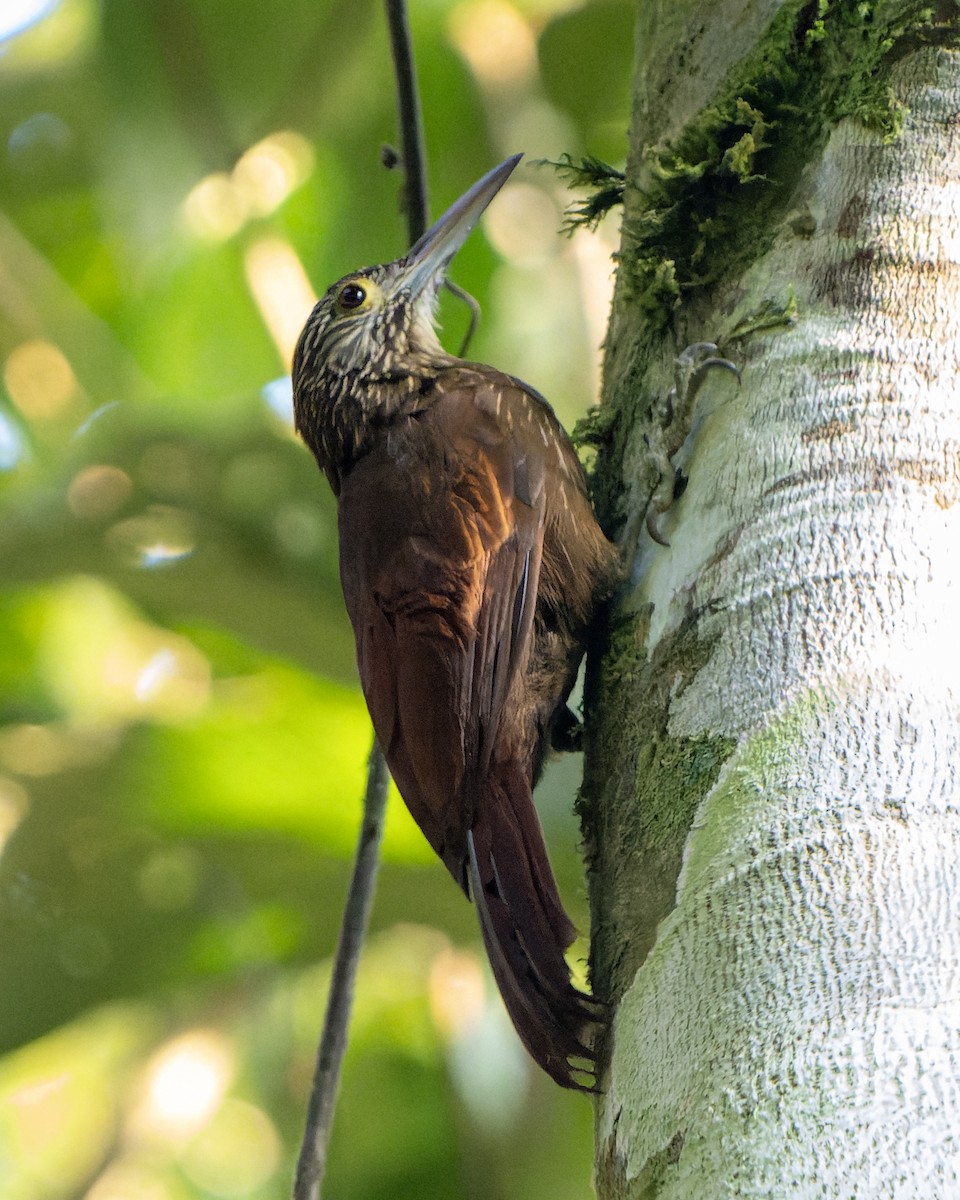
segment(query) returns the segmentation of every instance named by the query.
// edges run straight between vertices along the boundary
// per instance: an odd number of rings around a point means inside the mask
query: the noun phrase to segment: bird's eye
[[[367,294],[364,288],[355,283],[351,283],[344,286],[341,290],[338,297],[338,301],[341,308],[350,310],[355,309],[361,306],[367,298]]]

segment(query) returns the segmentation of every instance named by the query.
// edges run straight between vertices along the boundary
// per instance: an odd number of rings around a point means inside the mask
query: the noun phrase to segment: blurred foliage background
[[[354,674],[352,640],[340,601],[333,499],[290,429],[289,358],[316,291],[346,271],[403,251],[398,179],[379,164],[381,144],[395,142],[394,88],[382,5],[345,0],[4,0],[0,14],[0,1191],[5,1200],[183,1200],[286,1195],[297,1151],[329,969],[357,826],[370,728]],[[523,376],[550,397],[568,426],[593,400],[610,290],[615,224],[565,240],[557,234],[569,196],[539,159],[586,151],[618,163],[625,153],[634,5],[620,0],[414,0],[412,17],[425,115],[434,216],[510,151],[529,156],[458,259],[454,277],[478,297],[486,313],[471,354]],[[472,913],[395,798],[327,1178],[328,1197],[520,1198],[589,1196],[591,1108],[582,1097],[563,1093],[528,1065],[488,978]],[[587,920],[571,810],[580,763],[552,767],[538,797],[563,889],[582,928]],[[467,314],[450,298],[442,309],[447,345],[458,346]]]

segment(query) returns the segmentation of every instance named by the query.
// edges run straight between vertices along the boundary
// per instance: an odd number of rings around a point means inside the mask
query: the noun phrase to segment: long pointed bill
[[[442,217],[418,240],[405,257],[405,268],[403,272],[403,285],[416,295],[442,274],[481,216],[520,161],[522,154],[515,154],[486,174],[452,205]]]

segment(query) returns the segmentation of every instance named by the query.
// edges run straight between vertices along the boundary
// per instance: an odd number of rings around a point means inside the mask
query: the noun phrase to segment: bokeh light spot
[[[491,88],[524,84],[534,77],[536,69],[536,41],[533,29],[516,8],[505,0],[468,0],[456,7],[451,15],[449,25],[451,39],[465,59],[480,83]]]
[[[182,1189],[160,1177],[155,1166],[121,1159],[110,1164],[85,1195],[83,1200],[182,1200],[183,1194]]]
[[[19,429],[7,414],[0,410],[0,470],[9,470],[16,466],[24,457],[25,449],[24,439]]]
[[[263,1185],[275,1172],[279,1164],[281,1145],[279,1137],[271,1121],[260,1108],[231,1096],[225,1101],[216,1115],[187,1148],[182,1163],[185,1174],[197,1186],[218,1196],[231,1197],[247,1196]]]
[[[50,13],[60,0],[5,0],[0,9],[0,41],[18,33]]]
[[[314,151],[308,140],[294,131],[281,131],[260,141],[243,154],[233,171],[232,180],[234,186],[245,199],[249,211],[256,216],[266,215],[275,210],[287,196],[308,178],[314,167]]]
[[[73,370],[60,349],[51,343],[40,338],[23,343],[11,352],[4,365],[3,372],[4,383],[15,407],[27,418],[33,420],[48,420],[58,416],[80,393]]]
[[[71,764],[73,758],[68,740],[61,731],[49,725],[33,724],[19,724],[9,726],[0,731],[0,760],[9,770],[31,777],[42,777],[55,774]]]
[[[138,701],[146,702],[152,699],[177,673],[177,656],[171,646],[164,646],[151,656],[138,673],[133,690],[134,696]]]
[[[194,715],[202,709],[209,699],[211,682],[210,667],[207,658],[187,640],[178,636],[145,627],[140,631],[141,635],[118,646],[119,655],[108,651],[105,667],[105,680],[125,690],[130,682],[133,700],[156,716],[170,720],[180,719]],[[157,646],[151,654],[151,644]]]
[[[475,954],[445,948],[434,958],[430,968],[429,983],[429,1003],[434,1022],[447,1040],[459,1036],[465,1036],[473,1026],[481,1021],[484,1013],[486,992],[483,968]]]
[[[171,507],[156,505],[149,508],[145,513],[118,522],[110,528],[107,535],[108,543],[128,565],[150,569],[171,565],[191,555],[195,548],[195,539],[191,522],[185,512]]]
[[[264,237],[251,244],[245,253],[244,264],[248,284],[266,325],[270,332],[283,362],[289,364],[305,321],[317,300],[316,294],[296,253],[289,243],[277,237]]]
[[[520,1045],[499,998],[491,995],[479,1019],[471,1023],[469,1030],[453,1038],[448,1047],[448,1062],[453,1083],[463,1103],[479,1126],[489,1133],[503,1133],[516,1121],[526,1102],[532,1064]]]
[[[195,236],[212,241],[223,241],[235,236],[251,218],[266,216],[277,209],[289,195],[307,179],[314,169],[315,158],[313,148],[305,137],[292,131],[281,131],[267,137],[245,151],[230,174],[219,172],[205,177],[192,188],[183,203],[183,213],[187,226]]]
[[[261,389],[261,395],[268,408],[286,425],[292,429],[294,424],[294,416],[292,386],[292,380],[290,375],[284,375],[263,385]]]
[[[71,740],[78,745],[109,750],[111,727],[128,720],[152,719],[172,723],[195,716],[207,704],[211,691],[211,665],[206,656],[189,638],[143,620],[122,597],[94,579],[81,577],[62,584],[49,606],[42,648],[42,662],[47,681],[58,701],[78,727]],[[102,731],[99,739],[93,736],[96,730]]]
[[[94,522],[114,517],[129,499],[133,490],[133,483],[128,474],[118,467],[107,465],[92,465],[79,471],[70,483],[67,492],[67,503],[73,515],[82,520]]]
[[[562,218],[553,199],[543,188],[523,182],[508,184],[503,188],[497,205],[491,207],[484,215],[484,229],[492,245],[507,259],[520,263],[534,264],[561,250],[561,240],[557,231]]]
[[[189,229],[197,236],[210,241],[222,241],[231,237],[241,229],[247,218],[247,207],[243,196],[237,192],[229,176],[224,173],[216,173],[201,180],[188,194],[183,205],[184,216]]]
[[[190,1137],[210,1120],[219,1107],[234,1072],[234,1053],[228,1040],[216,1030],[196,1029],[172,1039],[157,1051],[147,1065],[143,1103],[135,1115],[134,1124],[143,1137],[155,1135],[167,1140],[180,1141]]]

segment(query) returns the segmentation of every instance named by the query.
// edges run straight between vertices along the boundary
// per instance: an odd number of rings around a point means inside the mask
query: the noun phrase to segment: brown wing
[[[565,695],[565,663],[578,655],[557,630],[540,636],[562,643],[553,656],[562,665],[555,684],[545,684],[545,654],[535,621],[547,529],[556,532],[571,498],[586,504],[578,465],[569,444],[555,440],[552,415],[540,400],[511,378],[464,365],[444,372],[426,408],[395,423],[349,474],[340,493],[341,572],[347,606],[355,630],[361,679],[377,735],[402,796],[430,843],[478,908],[484,942],[507,1009],[524,1044],[542,1067],[564,1086],[590,1088],[594,1083],[591,1032],[598,1020],[597,1008],[571,985],[563,952],[575,934],[557,892],[531,793],[545,718]],[[577,590],[578,581],[568,572],[549,586]]]
[[[467,831],[473,822],[477,779],[486,772],[516,698],[516,683],[530,652],[544,529],[543,456],[518,452],[506,419],[507,406],[475,373],[467,373],[462,386],[443,388],[430,407],[395,423],[346,478],[340,496],[341,573],[347,607],[355,630],[360,677],[377,734],[403,797],[426,837],[460,884],[466,889]]]

